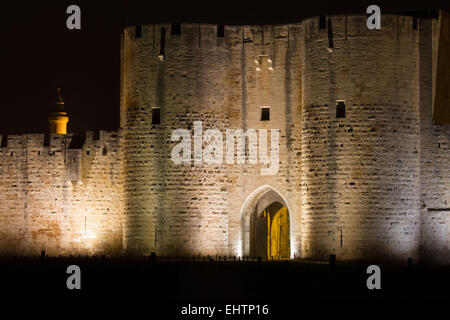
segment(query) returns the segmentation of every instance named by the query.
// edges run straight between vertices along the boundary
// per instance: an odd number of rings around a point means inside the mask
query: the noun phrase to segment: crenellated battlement
[[[119,135],[117,131],[89,131],[81,133],[71,133],[66,135],[50,134],[28,134],[0,136],[2,142],[0,150],[0,166],[20,168],[26,174],[47,166],[52,165],[55,169],[59,168],[63,169],[61,178],[67,177],[66,181],[73,181],[77,182],[86,181],[93,177],[90,172],[93,163],[105,164],[109,167],[118,168],[119,154]]]
[[[248,25],[236,26],[204,24],[187,24],[161,24],[132,26],[125,28],[124,33],[126,42],[130,41],[134,44],[153,49],[162,53],[166,53],[166,49],[186,47],[186,49],[193,48],[214,49],[212,48],[224,49],[239,48],[244,49],[251,46],[272,46],[272,45],[289,47],[289,41],[295,41],[295,36],[300,29],[300,23],[289,24],[285,25]]]
[[[119,135],[117,131],[105,131],[101,130],[97,131],[89,131],[81,133],[70,133],[66,135],[52,134],[22,134],[0,135],[0,155],[13,151],[27,152],[30,156],[34,154],[44,156],[48,150],[49,151],[61,152],[65,149],[87,149],[91,148],[96,149],[107,145],[111,145],[117,150],[119,141]]]
[[[324,36],[331,36],[346,39],[365,37],[385,37],[397,40],[417,38],[420,18],[409,16],[386,14],[382,14],[380,30],[369,30],[366,25],[367,17],[364,15],[339,15],[314,17],[308,18],[302,21],[302,26],[305,37],[308,40]]]
[[[310,17],[297,23],[273,25],[223,25],[186,23],[180,24],[156,24],[131,26],[124,29],[125,41],[131,41],[134,45],[138,45],[161,51],[161,53],[166,53],[166,48],[202,48],[207,49],[216,48],[229,49],[234,47],[239,48],[266,46],[289,46],[291,41],[297,41],[297,35],[302,32],[307,40],[327,34],[348,39],[354,37],[381,35],[399,40],[407,38],[416,37],[420,18],[410,16],[387,14],[382,14],[382,30],[368,30],[366,26],[367,15],[338,15]]]

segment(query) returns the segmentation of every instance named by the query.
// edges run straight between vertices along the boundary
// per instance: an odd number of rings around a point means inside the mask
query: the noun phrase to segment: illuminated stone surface
[[[450,262],[450,214],[450,125],[432,123],[433,93],[440,90],[436,78],[438,50],[440,22],[435,19],[418,19],[418,29],[413,29],[413,17],[383,15],[382,30],[367,30],[364,16],[330,16],[325,29],[319,29],[319,17],[306,19],[297,24],[270,26],[224,26],[224,37],[219,36],[216,25],[181,24],[180,34],[171,34],[171,24],[142,26],[138,35],[135,27],[127,27],[122,35],[121,62],[121,127],[117,133],[103,133],[96,141],[90,132],[86,141],[69,148],[72,136],[51,135],[49,147],[43,147],[44,135],[9,136],[7,146],[0,148],[0,244],[3,252],[35,253],[44,248],[50,253],[98,252],[144,254],[154,251],[161,254],[259,255],[252,247],[267,248],[268,240],[252,239],[253,215],[277,202],[286,208],[285,220],[275,222],[289,228],[288,247],[290,256],[324,260],[334,253],[338,259],[391,259],[422,258]],[[170,138],[174,129],[192,129],[193,121],[203,122],[203,129],[280,129],[280,168],[275,176],[261,176],[261,165],[174,165],[169,157],[175,143]],[[270,121],[261,121],[261,107],[270,107]],[[152,124],[152,109],[160,109],[160,124]],[[336,104],[345,104],[345,113],[336,114]]]
[[[112,253],[120,251],[122,247],[122,220],[123,214],[122,185],[119,168],[118,147],[118,134],[101,131],[99,140],[93,140],[93,133],[88,131],[86,140],[80,149],[70,149],[73,135],[50,135],[49,146],[44,146],[45,135],[41,134],[18,135],[8,136],[8,146],[0,149],[0,222],[1,227],[0,247],[3,254],[39,254],[42,249],[51,255],[101,252]],[[104,156],[104,148],[108,152]]]

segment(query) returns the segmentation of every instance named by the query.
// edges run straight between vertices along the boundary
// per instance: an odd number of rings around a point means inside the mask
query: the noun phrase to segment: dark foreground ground
[[[366,282],[370,275],[365,272],[369,263],[360,262],[331,264],[302,261],[236,261],[199,258],[195,259],[173,259],[149,257],[134,258],[82,257],[53,258],[49,257],[37,257],[33,258],[0,258],[0,268],[1,298],[23,298],[80,299],[145,299],[155,307],[168,306],[164,319],[185,318],[180,316],[183,306],[203,306],[214,305],[224,313],[226,304],[251,304],[268,305],[271,315],[283,312],[291,312],[296,308],[313,304],[325,306],[329,303],[342,302],[341,307],[345,306],[345,302],[373,304],[377,305],[382,302],[414,305],[414,301],[450,302],[450,267],[404,263],[395,265],[379,264],[381,271],[381,290],[368,290]],[[71,265],[78,265],[81,270],[81,290],[69,290],[65,284],[69,275],[66,268]],[[219,319],[217,312],[212,319]],[[245,319],[241,314],[238,318]],[[232,318],[222,315],[226,319]]]

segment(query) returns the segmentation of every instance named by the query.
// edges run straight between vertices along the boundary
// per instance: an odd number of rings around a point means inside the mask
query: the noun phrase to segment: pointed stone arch
[[[252,216],[260,217],[267,207],[271,206],[279,208],[283,207],[287,208],[288,220],[293,212],[291,206],[281,192],[269,185],[263,185],[252,192],[248,195],[241,209],[240,216],[241,217],[240,224],[240,252],[242,256],[252,256],[250,251],[251,247]],[[292,246],[292,229],[289,227],[289,250]]]

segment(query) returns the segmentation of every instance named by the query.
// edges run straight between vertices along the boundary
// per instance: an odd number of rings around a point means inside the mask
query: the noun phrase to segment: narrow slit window
[[[135,38],[141,38],[142,34],[142,29],[141,25],[137,25],[135,28]]]
[[[152,110],[152,124],[160,124],[160,109],[158,108],[156,108]]]
[[[344,118],[346,117],[345,110],[345,105],[344,101],[339,101],[337,102],[336,111],[336,118]]]
[[[181,35],[181,25],[179,24],[172,24],[171,29],[171,35]]]
[[[48,147],[46,146],[50,146],[50,135],[48,132],[46,135],[45,133],[43,146]]]
[[[328,21],[328,46],[331,50],[334,46],[333,45],[333,32],[331,20],[330,18]]]
[[[413,30],[417,30],[417,17],[413,17]]]
[[[326,16],[320,16],[319,21],[319,29],[325,29],[326,27]]]
[[[224,37],[224,25],[218,25],[217,30],[217,36],[220,37]]]
[[[9,147],[8,146],[8,137],[7,135],[3,135],[2,140],[1,138],[1,143],[0,147],[3,148]]]
[[[261,109],[261,121],[269,121],[270,119],[270,108],[264,108],[266,107],[262,108]]]
[[[166,30],[165,28],[161,28],[160,41],[160,53],[159,57],[162,61],[165,57],[165,46]]]

